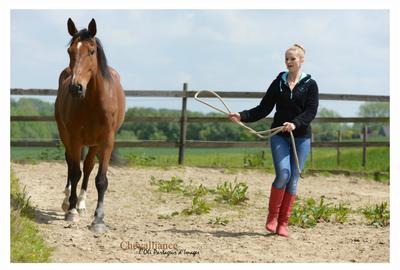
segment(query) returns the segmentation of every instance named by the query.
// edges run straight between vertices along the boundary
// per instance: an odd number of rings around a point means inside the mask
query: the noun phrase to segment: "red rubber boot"
[[[280,210],[278,219],[277,234],[286,237],[288,237],[289,234],[287,229],[289,220],[291,214],[292,206],[295,200],[296,196],[295,194],[293,195],[287,192],[285,192]]]
[[[266,229],[271,232],[275,233],[277,228],[278,218],[280,210],[285,191],[285,189],[278,189],[271,185],[271,189],[269,202],[269,206],[268,210],[269,210],[266,223]]]

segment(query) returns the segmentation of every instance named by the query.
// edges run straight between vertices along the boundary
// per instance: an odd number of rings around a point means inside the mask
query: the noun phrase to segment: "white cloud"
[[[302,43],[307,50],[304,70],[316,77],[323,92],[345,91],[349,93],[378,94],[389,94],[389,15],[387,11],[355,10],[204,10],[96,10],[28,11],[14,10],[12,14],[12,87],[31,86],[53,87],[60,68],[67,65],[68,60],[65,47],[70,37],[67,31],[66,22],[69,16],[74,20],[78,28],[86,27],[92,17],[96,19],[98,28],[98,36],[102,41],[110,64],[119,70],[126,89],[166,89],[181,88],[182,81],[189,81],[192,87],[221,89],[226,91],[241,90],[251,91],[264,89],[284,66],[283,56],[286,48],[295,43]]]

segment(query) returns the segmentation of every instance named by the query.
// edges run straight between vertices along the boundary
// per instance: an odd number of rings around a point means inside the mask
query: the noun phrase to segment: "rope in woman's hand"
[[[201,103],[202,103],[224,114],[228,115],[232,113],[229,107],[228,106],[218,94],[213,91],[207,90],[202,90],[198,92],[194,95],[194,99]],[[260,138],[267,138],[272,136],[280,132],[284,129],[284,126],[282,126],[262,131],[257,131],[246,125],[243,122],[239,121],[235,121],[236,123],[249,131],[250,133],[254,134]],[[198,95],[204,92],[206,92],[210,93],[219,99],[226,109],[226,111],[210,104],[199,98]],[[292,146],[293,152],[298,170],[301,178],[303,178],[298,159],[297,152],[295,144],[295,140],[292,132],[290,131],[289,131],[291,139]],[[263,134],[267,134],[268,135],[263,135]]]

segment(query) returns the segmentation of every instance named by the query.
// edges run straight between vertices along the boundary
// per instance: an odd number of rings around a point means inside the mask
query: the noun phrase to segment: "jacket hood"
[[[306,83],[307,82],[311,79],[311,75],[309,74],[305,74],[307,73],[302,72],[298,83],[302,82]],[[289,83],[287,81],[288,76],[288,72],[282,72],[278,75],[278,79],[279,77],[285,84]]]

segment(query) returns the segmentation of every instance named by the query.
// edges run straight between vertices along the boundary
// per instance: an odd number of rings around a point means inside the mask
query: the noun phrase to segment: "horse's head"
[[[106,60],[99,40],[95,37],[97,30],[95,21],[93,18],[90,22],[87,29],[77,30],[74,23],[71,19],[68,19],[68,32],[72,37],[68,51],[70,59],[69,66],[72,72],[72,78],[70,88],[71,93],[81,98],[85,97],[87,86],[90,80],[96,76],[99,68],[99,65],[101,70],[103,65],[107,68]],[[100,54],[101,58],[99,61],[99,55]]]

